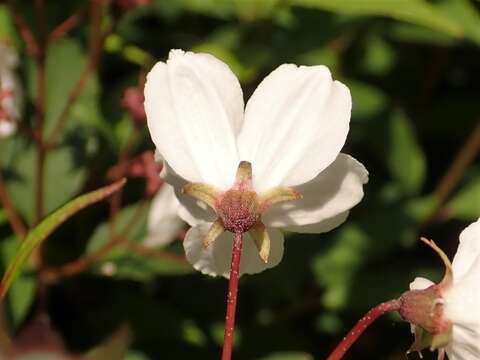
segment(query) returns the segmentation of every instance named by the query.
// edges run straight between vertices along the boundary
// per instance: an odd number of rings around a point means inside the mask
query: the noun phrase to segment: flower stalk
[[[232,253],[227,301],[227,307],[225,321],[224,341],[222,355],[222,360],[231,360],[235,321],[237,299],[241,257],[242,250],[243,234],[241,233],[235,233],[233,239]]]
[[[356,323],[356,324],[337,346],[327,359],[328,360],[337,360],[342,359],[345,354],[367,328],[379,317],[387,312],[396,311],[400,309],[401,303],[399,300],[395,299],[380,304],[372,309]]]

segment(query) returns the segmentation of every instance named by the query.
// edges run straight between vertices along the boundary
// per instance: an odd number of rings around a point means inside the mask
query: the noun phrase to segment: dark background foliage
[[[153,148],[145,123],[135,122],[121,102],[127,86],[141,86],[145,74],[156,60],[165,60],[171,47],[212,53],[229,64],[240,79],[247,99],[263,77],[282,63],[327,64],[336,78],[350,86],[353,98],[351,130],[344,150],[359,159],[371,173],[364,200],[352,212],[346,223],[326,235],[288,235],[285,255],[279,266],[254,276],[241,278],[235,355],[236,359],[291,360],[324,358],[350,327],[372,306],[400,295],[416,275],[439,281],[443,268],[437,256],[418,241],[420,235],[432,238],[452,257],[455,252],[460,231],[480,216],[480,111],[480,2],[469,0],[360,0],[261,0],[43,1],[23,1],[0,5],[0,32],[20,53],[19,71],[25,91],[22,131],[0,142],[2,180],[20,217],[27,227],[72,197],[129,173],[111,171]],[[151,252],[142,245],[150,196],[144,192],[146,179],[132,176],[122,194],[109,203],[85,210],[54,233],[42,249],[41,256],[49,282],[28,268],[14,285],[4,308],[11,333],[27,326],[41,308],[46,310],[71,351],[82,352],[96,346],[123,324],[129,325],[134,338],[126,359],[218,359],[222,342],[227,280],[203,276],[184,263],[181,241]],[[345,359],[403,359],[412,339],[408,325],[394,316],[385,316],[363,335]],[[59,29],[59,37],[49,41],[45,56],[45,90],[38,83],[42,67],[33,57],[14,20],[14,14],[20,15],[42,44],[46,34],[73,16],[72,24]],[[44,160],[43,185],[37,176],[39,144],[29,131],[39,129],[37,106],[40,94],[45,96],[45,114],[41,128],[44,138],[51,139],[59,122],[64,122]],[[4,208],[0,209],[0,256],[3,266],[12,258],[17,241]],[[114,276],[103,275],[104,263],[117,266]],[[112,227],[124,237],[117,245],[112,237]],[[37,198],[40,187],[45,197]]]

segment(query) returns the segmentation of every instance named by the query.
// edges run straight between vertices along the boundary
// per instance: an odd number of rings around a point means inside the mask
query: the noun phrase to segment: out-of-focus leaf
[[[98,346],[92,350],[85,356],[85,360],[124,360],[129,345],[131,341],[131,333],[128,327],[124,325],[119,329],[108,339],[102,344]]]
[[[143,354],[135,351],[131,351],[129,352],[128,352],[123,360],[150,360],[150,358]]]
[[[125,242],[114,248],[97,263],[95,268],[101,273],[117,278],[132,279],[139,281],[147,281],[161,274],[166,274],[175,275],[188,273],[193,271],[190,264],[181,260],[182,258],[175,255],[170,256],[165,252],[158,252],[161,250],[150,249],[146,247],[142,248],[143,253],[136,252],[128,248],[129,242],[134,246],[141,243],[146,237],[146,223],[147,213],[146,208],[140,203],[123,209],[116,215],[116,228],[119,234],[125,237]],[[97,251],[110,241],[110,224],[107,222],[98,226],[95,230],[87,245],[87,253],[92,253]],[[134,225],[129,227],[130,222]],[[128,234],[124,233],[128,230]]]
[[[310,65],[326,65],[334,74],[337,70],[339,62],[337,53],[331,49],[327,48],[315,48],[317,49],[312,49],[305,53],[300,55],[298,58],[298,62],[301,64]]]
[[[276,352],[260,359],[258,360],[312,360],[315,358],[311,355],[306,353],[300,352]]]
[[[7,218],[6,213],[4,210],[5,209],[0,209],[0,225],[2,225],[6,223],[7,222]]]
[[[457,37],[463,35],[462,26],[458,23],[438,11],[430,4],[426,1],[422,0],[385,0],[381,1],[375,0],[364,0],[360,1],[344,0],[338,0],[334,1],[328,0],[289,0],[290,4],[326,10],[341,14],[357,16],[384,16],[426,27]]]
[[[182,324],[183,336],[185,341],[193,345],[200,346],[204,346],[206,343],[206,336],[202,330],[193,321],[186,321]]]
[[[203,52],[211,54],[215,56],[221,60],[229,65],[232,70],[237,76],[241,82],[247,82],[253,79],[255,75],[255,69],[249,68],[242,64],[236,56],[228,49],[220,44],[212,42],[206,42],[198,45],[191,49],[195,52]]]
[[[65,146],[51,151],[45,161],[44,198],[44,204],[45,212],[49,213],[77,194],[84,182],[86,175],[86,169],[76,164],[75,163],[75,149]],[[25,145],[19,146],[9,162],[10,170],[13,174],[7,178],[7,186],[16,207],[26,219],[31,224],[33,220],[34,203],[36,187],[36,151],[33,145]]]
[[[119,189],[125,184],[125,179],[81,196],[69,202],[48,216],[33,229],[22,242],[21,246],[13,259],[8,266],[1,282],[0,293],[0,299],[5,296],[13,282],[21,272],[25,263],[33,251],[59,226],[69,218],[82,209],[107,197]]]
[[[29,273],[31,266],[26,263],[23,273],[11,287],[7,297],[6,306],[8,310],[10,323],[13,329],[17,329],[19,325],[23,322],[34,299],[36,286],[36,280],[32,273]],[[11,237],[0,242],[0,255],[3,264],[7,264],[15,255],[19,247],[20,243],[16,237]]]
[[[411,123],[404,113],[395,110],[390,120],[389,135],[389,142],[387,158],[387,164],[392,177],[396,180],[406,194],[411,195],[418,193],[423,185],[426,175],[426,161],[425,156],[417,141],[415,133]]]
[[[261,19],[266,18],[272,17],[272,13],[277,5],[280,3],[280,0],[247,0],[249,1],[241,0],[234,0],[235,5],[237,14],[242,20],[249,21],[253,21]]]
[[[464,185],[458,193],[447,203],[446,208],[448,212],[448,215],[458,219],[467,220],[474,220],[480,218],[480,176],[474,176],[468,183]]]
[[[472,40],[478,44],[480,44],[480,16],[479,12],[469,0],[452,0],[444,1],[446,0],[438,2],[436,6],[443,14],[451,19],[455,20],[457,23],[462,24],[463,29],[466,37]]]
[[[125,231],[129,224],[133,224],[128,230],[127,236],[130,241],[137,242],[141,241],[145,234],[146,229],[147,213],[145,206],[141,203],[137,203],[137,204],[123,208],[122,210],[117,213],[115,220],[115,227],[118,233],[125,237]],[[97,251],[107,243],[110,239],[110,225],[108,221],[99,225],[95,230],[88,242],[86,252],[91,253]]]
[[[82,75],[87,60],[85,50],[81,48],[79,44],[73,40],[63,39],[50,44],[47,54],[46,61],[46,81],[47,85],[45,119],[45,133],[47,137],[50,135],[62,111],[69,100],[68,96]],[[103,126],[102,121],[99,114],[97,100],[99,85],[95,74],[92,74],[89,79],[83,91],[72,108],[69,115],[68,125],[71,126],[78,122],[84,122],[93,125]],[[31,98],[35,99],[37,95],[37,71],[33,62],[30,62],[28,77],[29,93]]]
[[[365,42],[365,52],[364,57],[361,58],[362,62],[362,66],[364,70],[373,75],[381,76],[384,75],[394,67],[395,53],[392,46],[386,42],[383,38],[377,35],[370,35]]]
[[[0,8],[0,41],[4,41],[12,43],[18,46],[17,39],[15,27],[12,17],[8,9],[7,5],[1,3]]]
[[[358,226],[352,225],[342,227],[336,236],[332,247],[325,252],[318,255],[313,261],[312,265],[317,284],[325,289],[321,299],[324,306],[330,309],[338,309],[344,306],[348,296],[348,290],[350,286],[350,281],[360,265],[364,262],[365,256],[365,251],[369,248],[368,239],[365,233]]]
[[[350,89],[353,101],[352,112],[352,120],[370,118],[376,115],[383,110],[386,104],[387,100],[386,96],[376,87],[366,83],[346,80],[345,82]]]

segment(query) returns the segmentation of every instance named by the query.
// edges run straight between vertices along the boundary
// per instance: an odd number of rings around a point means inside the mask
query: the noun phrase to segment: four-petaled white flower
[[[21,99],[21,89],[15,69],[18,64],[18,60],[17,55],[12,47],[0,42],[0,138],[8,137],[15,132],[20,115]]]
[[[465,360],[480,359],[480,219],[462,231],[458,248],[451,265],[453,278],[450,284],[440,291],[441,295],[435,302],[443,305],[442,319],[435,322],[448,324],[448,332],[442,335],[445,342],[444,347],[450,360]],[[409,285],[412,290],[422,290],[436,287],[432,281],[424,278],[417,278]]]
[[[351,111],[351,98],[348,87],[333,79],[326,66],[298,66],[291,64],[281,65],[263,80],[244,107],[243,95],[238,80],[226,64],[211,55],[172,50],[166,63],[158,62],[148,75],[145,90],[145,106],[150,134],[165,163],[162,177],[173,186],[180,203],[179,215],[193,227],[186,234],[184,243],[187,259],[204,274],[228,276],[233,232],[245,232],[240,273],[256,273],[279,264],[283,254],[283,236],[279,228],[297,232],[316,233],[327,232],[344,222],[351,208],[363,198],[363,185],[368,181],[368,173],[362,164],[346,154],[340,153],[347,136]]]

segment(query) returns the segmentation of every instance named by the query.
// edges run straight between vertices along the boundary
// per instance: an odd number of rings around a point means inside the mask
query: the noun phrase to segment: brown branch
[[[83,17],[85,12],[85,8],[83,8],[71,15],[55,28],[49,35],[49,42],[53,42],[63,37],[76,26],[77,26]]]
[[[188,262],[184,256],[180,256],[175,254],[166,252],[153,248],[152,248],[139,244],[127,241],[121,243],[121,245],[126,247],[133,252],[139,255],[147,257],[155,258],[161,260],[167,260],[182,264],[188,264]]]
[[[17,212],[11,200],[7,190],[6,185],[0,172],[0,201],[5,211],[8,220],[16,236],[19,240],[23,240],[25,237],[28,231],[26,226],[23,222],[20,216]]]
[[[18,11],[15,5],[13,0],[8,0],[7,4],[13,16],[14,21],[19,29],[20,34],[22,38],[25,43],[28,54],[32,56],[33,58],[37,58],[39,53],[39,46],[35,37],[34,36],[32,31],[21,14]]]
[[[426,220],[424,225],[429,223],[435,219],[441,213],[445,202],[461,180],[465,171],[473,161],[480,151],[480,122],[479,122],[459,151],[434,191],[434,196],[436,200],[436,207],[429,218]]]
[[[82,93],[93,71],[98,65],[102,47],[107,33],[102,34],[101,29],[102,15],[103,17],[104,0],[91,0],[90,10],[91,26],[89,42],[88,60],[77,83],[76,83],[68,96],[67,103],[60,114],[52,133],[49,143],[49,147],[54,146],[61,134],[68,120],[68,116],[72,107]]]
[[[87,270],[93,265],[100,259],[107,254],[120,243],[124,240],[118,238],[108,242],[99,249],[93,253],[79,258],[76,260],[59,267],[55,268],[52,267],[41,270],[40,276],[44,281],[50,283],[55,282],[63,278],[75,275]]]

